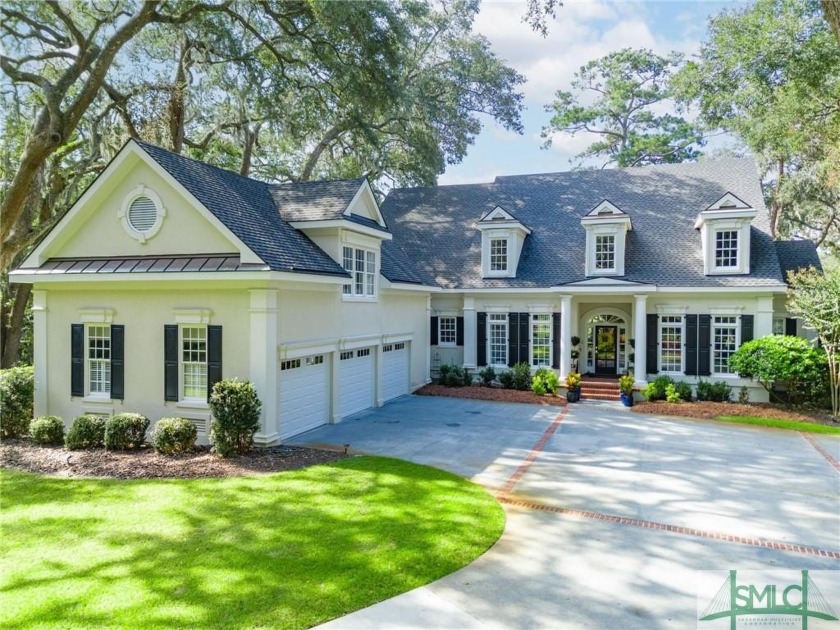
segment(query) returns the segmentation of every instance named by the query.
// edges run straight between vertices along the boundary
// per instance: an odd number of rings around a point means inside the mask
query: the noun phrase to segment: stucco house
[[[599,376],[633,372],[640,385],[658,373],[689,381],[726,379],[735,387],[747,385],[757,400],[764,391],[728,372],[728,356],[745,340],[774,333],[800,334],[799,324],[784,311],[785,270],[819,263],[812,243],[772,241],[755,163],[741,159],[626,169],[499,177],[493,183],[393,190],[380,207],[366,179],[277,185],[262,183],[132,139],[10,278],[34,284],[36,414],[56,414],[68,421],[82,413],[142,412],[153,420],[175,415],[192,419],[204,439],[209,427],[208,390],[220,378],[237,377],[254,381],[264,406],[257,443],[272,444],[324,423],[335,422],[420,387],[442,363],[504,368],[520,361],[557,370],[562,378],[574,368]]]

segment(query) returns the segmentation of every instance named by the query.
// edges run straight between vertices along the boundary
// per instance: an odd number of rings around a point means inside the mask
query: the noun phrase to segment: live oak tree
[[[601,159],[603,166],[614,164],[621,167],[662,163],[673,163],[696,159],[705,141],[699,128],[678,115],[656,113],[672,98],[671,79],[684,60],[677,52],[665,57],[648,50],[627,48],[589,62],[576,73],[572,83],[572,91],[557,91],[555,101],[545,107],[552,115],[549,125],[543,128],[544,148],[550,147],[555,133],[586,133],[598,138],[576,157],[580,160]]]
[[[749,148],[766,169],[766,195],[771,214],[771,228],[774,235],[803,234],[826,246],[840,241],[837,200],[840,183],[840,46],[826,21],[818,0],[758,0],[745,8],[725,11],[710,20],[708,37],[697,60],[690,61],[676,78],[675,85],[681,99],[696,105],[704,124],[733,133]]]

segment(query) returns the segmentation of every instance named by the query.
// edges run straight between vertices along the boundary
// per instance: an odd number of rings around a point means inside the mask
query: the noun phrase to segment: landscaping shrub
[[[540,397],[548,393],[555,395],[559,385],[559,379],[557,375],[554,371],[542,367],[537,370],[532,379],[531,386],[532,391]]]
[[[471,379],[469,373],[460,366],[453,364],[442,364],[439,370],[439,384],[449,387],[460,387],[466,385],[471,384]]]
[[[54,416],[41,416],[31,421],[29,431],[30,436],[35,443],[41,445],[60,445],[64,443],[64,425],[61,418]]]
[[[502,387],[506,389],[514,389],[514,377],[512,371],[508,370],[499,374],[498,379]]]
[[[696,397],[698,401],[727,402],[731,400],[732,389],[725,381],[710,382],[701,380],[697,383],[696,392]]]
[[[105,434],[105,430],[107,419],[106,417],[93,415],[83,415],[74,419],[65,437],[65,447],[70,450],[75,450],[100,447],[104,446]]]
[[[531,381],[531,372],[530,365],[526,362],[522,362],[515,364],[511,370],[512,374],[512,388],[518,390],[526,391],[530,389]]]
[[[669,384],[673,384],[673,380],[671,377],[663,375],[658,377],[644,388],[643,388],[641,393],[647,401],[666,400],[666,389]]]
[[[692,400],[692,388],[690,384],[683,381],[678,382],[674,383],[675,390],[679,396],[682,401],[687,401],[687,402]]]
[[[750,401],[750,396],[748,387],[742,386],[739,391],[738,400],[739,404],[748,404]]]
[[[483,387],[484,386],[489,388],[496,377],[496,373],[495,370],[492,366],[488,366],[479,372]]]
[[[682,401],[680,394],[677,390],[675,383],[668,383],[665,389],[666,397],[666,401],[670,403],[678,403]]]
[[[27,435],[33,415],[34,397],[34,369],[30,366],[19,366],[0,371],[0,438],[15,438]]]
[[[135,413],[121,413],[109,418],[106,423],[104,441],[105,448],[109,450],[124,450],[141,447],[145,441],[145,435],[149,425],[149,420],[145,416]]]
[[[734,353],[730,356],[729,363],[730,368],[742,377],[756,380],[767,390],[771,397],[780,400],[774,390],[774,385],[783,388],[786,392],[789,403],[819,403],[827,391],[829,379],[828,362],[825,351],[814,347],[806,340],[798,337],[773,335],[746,342]]]
[[[197,437],[197,430],[194,424],[186,419],[174,417],[169,417],[158,420],[151,434],[151,444],[156,451],[169,455],[187,452],[193,450]]]
[[[259,420],[261,405],[252,382],[229,379],[217,382],[213,387],[209,403],[213,417],[209,439],[214,451],[224,457],[246,453],[252,446],[253,436],[260,428]]]

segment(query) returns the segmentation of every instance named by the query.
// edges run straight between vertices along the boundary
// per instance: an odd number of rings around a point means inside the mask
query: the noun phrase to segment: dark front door
[[[617,375],[617,344],[618,332],[616,326],[595,326],[595,333],[596,342],[595,353],[595,371],[597,375]]]

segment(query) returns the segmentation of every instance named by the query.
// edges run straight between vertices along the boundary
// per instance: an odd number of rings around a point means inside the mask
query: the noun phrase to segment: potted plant
[[[571,336],[570,340],[572,348],[571,352],[572,366],[571,366],[573,371],[578,372],[579,370],[579,362],[580,352],[578,349],[578,347],[581,342],[581,338],[578,336]]]
[[[635,377],[631,374],[625,374],[619,377],[620,398],[623,405],[629,407],[633,407],[633,390],[635,382]]]
[[[566,376],[566,381],[567,395],[566,393],[567,402],[576,402],[580,400],[581,373],[571,372]]]

